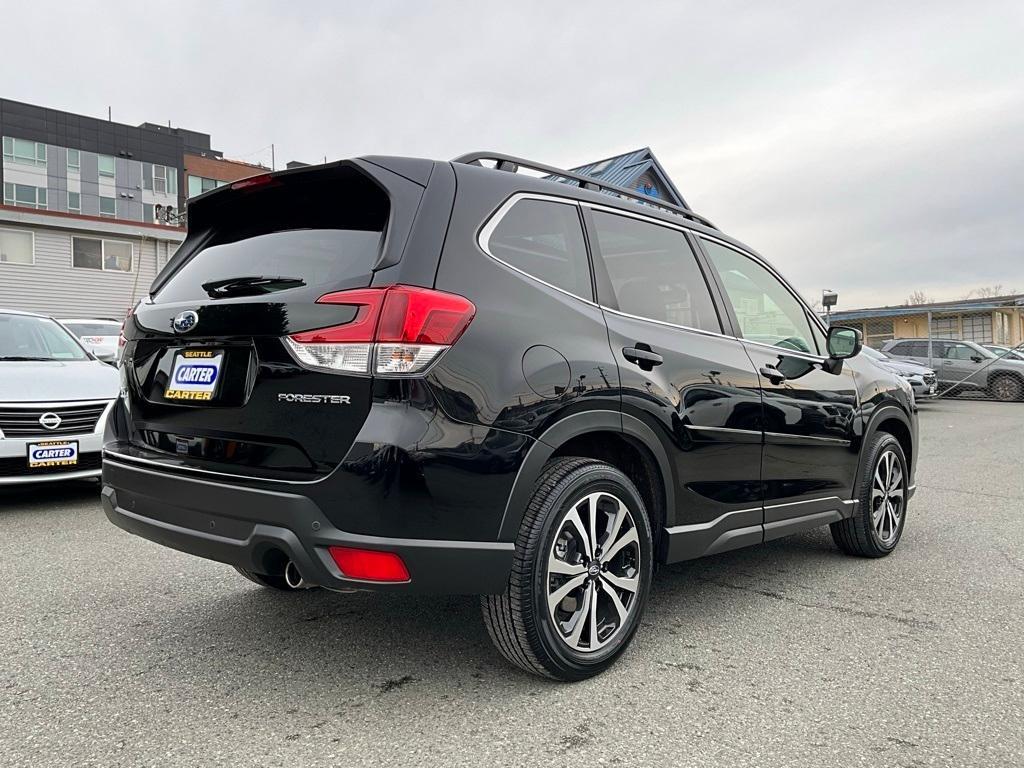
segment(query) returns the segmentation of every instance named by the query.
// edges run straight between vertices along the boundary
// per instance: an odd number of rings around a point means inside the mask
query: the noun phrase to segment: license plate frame
[[[173,354],[169,376],[163,395],[165,400],[187,403],[206,403],[215,401],[223,374],[225,353],[223,349],[190,349],[178,349]]]
[[[79,458],[79,441],[71,440],[51,439],[28,443],[26,456],[29,470],[33,470],[60,467],[72,468],[77,466]]]

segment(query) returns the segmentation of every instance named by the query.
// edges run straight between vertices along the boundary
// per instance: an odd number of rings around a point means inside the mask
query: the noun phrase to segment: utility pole
[[[275,151],[275,147],[273,143],[271,144],[272,162],[272,171],[275,171],[276,169]]]

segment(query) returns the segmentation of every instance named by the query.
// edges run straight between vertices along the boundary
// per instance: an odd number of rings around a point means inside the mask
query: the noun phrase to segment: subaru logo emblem
[[[39,417],[38,421],[40,425],[49,430],[54,430],[58,428],[62,422],[62,420],[58,414],[51,412],[46,412]]]
[[[184,333],[193,329],[198,324],[198,314],[192,310],[187,310],[177,315],[172,322],[172,326],[175,332],[180,333]]]

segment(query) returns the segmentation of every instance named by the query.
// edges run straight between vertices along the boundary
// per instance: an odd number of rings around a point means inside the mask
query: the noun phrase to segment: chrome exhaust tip
[[[312,586],[304,580],[302,576],[294,562],[289,560],[286,565],[284,571],[284,579],[289,588],[296,589],[310,588]]]

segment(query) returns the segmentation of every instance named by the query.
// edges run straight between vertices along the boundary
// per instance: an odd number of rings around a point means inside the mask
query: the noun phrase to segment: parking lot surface
[[[420,598],[373,594],[273,593],[244,580],[228,567],[159,547],[110,526],[100,510],[95,484],[0,493],[0,766],[259,765],[426,765],[1019,766],[1024,764],[1024,606],[1024,405],[956,401],[923,405],[918,488],[901,546],[890,558],[869,562],[840,555],[825,529],[758,547],[664,568],[657,574],[644,625],[627,655],[606,675],[580,684],[557,684],[521,674],[501,661],[485,633],[474,597]]]

